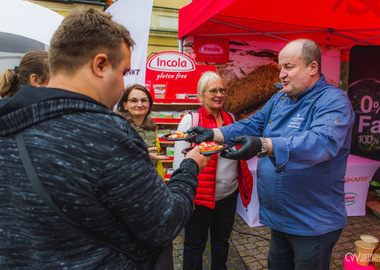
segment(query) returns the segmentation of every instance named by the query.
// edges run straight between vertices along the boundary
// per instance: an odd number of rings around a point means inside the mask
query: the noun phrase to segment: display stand
[[[168,51],[152,55],[148,60],[146,67],[146,80],[145,85],[152,95],[153,101],[151,116],[153,120],[158,126],[158,136],[163,135],[163,132],[172,132],[176,131],[182,117],[190,110],[197,110],[201,105],[197,97],[197,83],[202,74],[207,71],[214,71],[217,69],[212,65],[197,65],[191,57],[182,53]],[[161,150],[161,154],[173,155],[174,145],[174,141],[168,141],[160,140]],[[165,171],[165,181],[170,180],[172,170],[173,159],[161,161]]]
[[[197,110],[201,106],[199,102],[195,102],[191,100],[187,102],[189,100],[171,100],[177,102],[167,102],[167,100],[159,100],[162,102],[157,102],[155,101],[152,108],[152,112],[156,111],[177,112],[181,112],[191,110]],[[178,125],[182,119],[180,118],[152,118],[157,125],[159,130],[173,130],[173,131],[177,130]],[[169,181],[170,179],[173,166],[173,156],[168,160],[162,160],[163,167],[164,167],[166,172],[165,177],[165,182]],[[165,155],[169,152],[168,149],[173,149],[175,141],[170,141],[159,139],[160,144],[161,148],[161,154]]]

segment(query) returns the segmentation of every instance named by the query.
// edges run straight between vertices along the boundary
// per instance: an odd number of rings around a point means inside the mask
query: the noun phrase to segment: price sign
[[[348,94],[355,112],[355,124],[353,128],[351,150],[352,154],[375,160],[380,160],[380,69],[377,67],[380,60],[380,46],[354,46],[350,53],[350,64],[349,83]]]

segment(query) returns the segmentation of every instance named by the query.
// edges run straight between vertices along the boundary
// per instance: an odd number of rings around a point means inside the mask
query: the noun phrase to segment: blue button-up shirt
[[[259,159],[257,170],[258,195],[260,204],[260,222],[269,227],[287,233],[306,236],[319,235],[343,228],[347,223],[344,196],[344,177],[350,148],[352,127],[354,122],[354,113],[350,102],[344,91],[327,83],[323,75],[316,84],[293,99],[283,92],[276,93],[259,112],[246,119],[220,129],[227,143],[233,145],[229,138],[245,135],[263,136],[271,139],[275,158],[267,157]]]

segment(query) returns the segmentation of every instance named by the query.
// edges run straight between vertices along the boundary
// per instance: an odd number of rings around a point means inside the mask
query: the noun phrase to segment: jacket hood
[[[87,96],[62,89],[38,87],[28,85],[23,87],[11,98],[0,99],[0,136],[4,136],[18,132],[28,127],[36,124],[65,114],[84,111],[89,111],[113,114],[106,106]]]

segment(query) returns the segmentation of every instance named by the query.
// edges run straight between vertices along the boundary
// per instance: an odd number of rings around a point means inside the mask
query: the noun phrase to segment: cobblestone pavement
[[[228,263],[228,269],[245,269],[256,270],[267,269],[267,256],[269,249],[270,229],[264,226],[254,228],[250,228],[240,216],[236,213],[234,228],[230,240],[230,247]],[[359,239],[360,235],[367,234],[375,236],[380,239],[380,219],[373,214],[372,211],[367,209],[367,215],[363,217],[348,217],[348,224],[343,231],[338,242],[334,247],[330,267],[331,270],[339,270],[343,269],[343,259],[347,253],[354,253],[355,249],[354,242]],[[173,251],[175,270],[182,269],[183,232],[173,241],[174,246]],[[209,242],[205,249],[203,260],[203,270],[210,269],[211,257]]]

